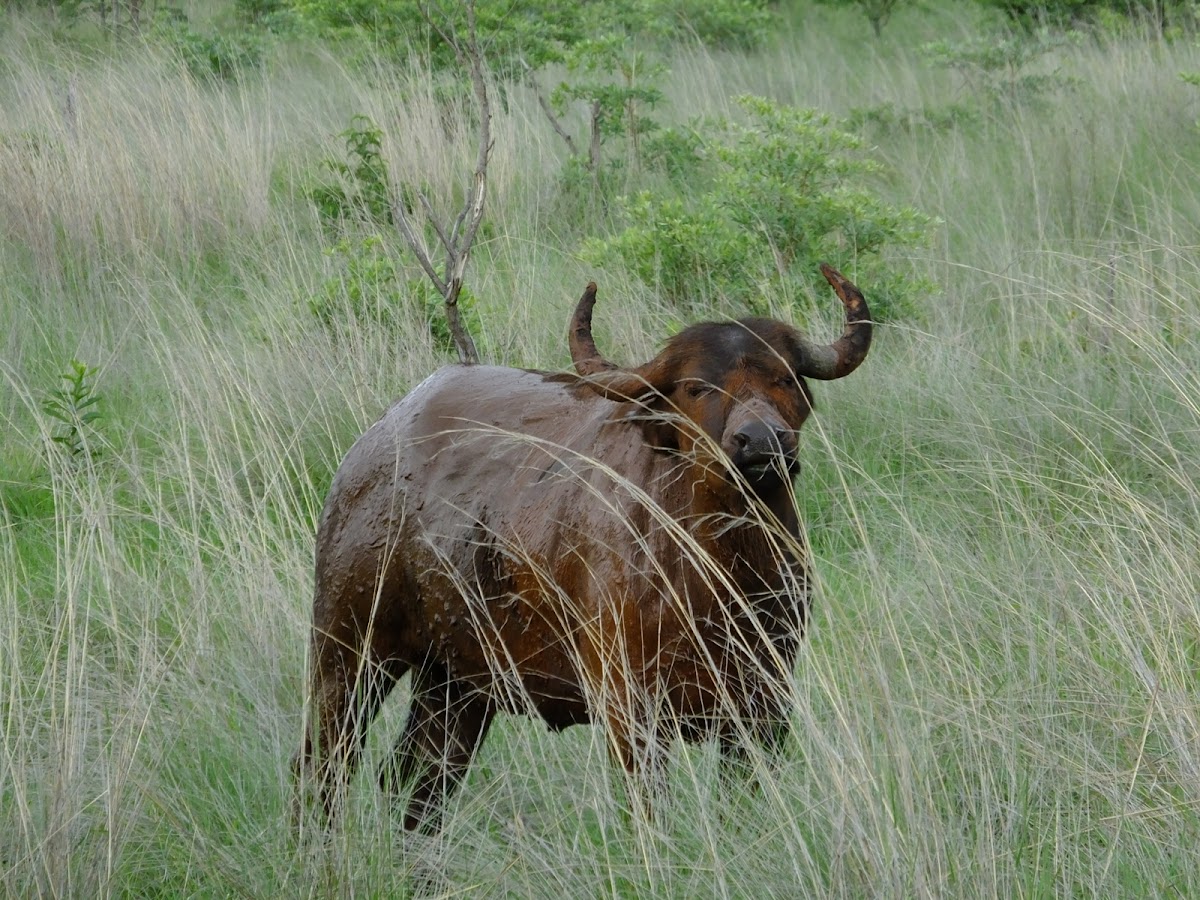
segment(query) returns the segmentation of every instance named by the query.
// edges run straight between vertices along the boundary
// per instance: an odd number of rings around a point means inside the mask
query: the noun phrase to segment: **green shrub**
[[[308,308],[321,324],[332,331],[347,323],[360,323],[392,328],[396,325],[404,301],[399,272],[382,239],[376,234],[357,240],[343,239],[325,252],[334,262],[336,272],[325,280],[319,293],[308,299]]]
[[[255,28],[244,27],[235,32],[201,32],[194,29],[185,14],[179,10],[165,8],[159,11],[155,31],[159,39],[175,50],[190,73],[198,80],[236,81],[247,73],[261,69],[265,58],[266,42],[261,32]]]
[[[326,172],[336,175],[336,180],[320,180],[306,190],[307,197],[315,204],[322,219],[331,224],[338,224],[348,221],[361,221],[378,224],[392,224],[389,180],[386,164],[381,155],[383,133],[366,115],[355,115],[351,121],[351,126],[339,135],[345,140],[346,160],[327,159],[322,162]]]
[[[847,6],[855,6],[864,14],[871,26],[876,38],[881,38],[883,29],[902,0],[818,0],[818,2],[828,5]]]
[[[373,234],[357,239],[343,238],[325,253],[334,261],[335,273],[325,280],[319,292],[307,300],[308,309],[321,325],[335,337],[344,329],[364,327],[397,330],[405,318],[417,316],[424,320],[435,348],[442,353],[454,353],[455,347],[444,312],[442,297],[422,273],[410,277],[379,234]],[[473,335],[479,335],[480,323],[475,296],[464,286],[458,301],[460,315],[465,328]]]
[[[94,423],[103,417],[100,407],[103,398],[95,392],[94,377],[98,370],[72,358],[69,371],[62,373],[61,378],[66,383],[64,387],[52,389],[42,403],[42,410],[57,423],[50,440],[65,452],[70,459],[92,458],[98,447],[89,438],[94,430]]]
[[[239,18],[246,23],[262,24],[285,12],[287,5],[285,0],[234,0],[234,8]]]
[[[1056,68],[1048,72],[1036,70],[1036,66],[1050,54],[1066,45],[1072,39],[1067,36],[1040,33],[1032,36],[1014,35],[995,38],[980,37],[958,42],[939,41],[926,44],[921,49],[927,61],[933,66],[953,70],[959,75],[966,90],[984,99],[1011,107],[1038,101],[1054,92],[1073,88],[1076,82]]]
[[[872,270],[871,279],[892,285],[874,306],[880,318],[912,314],[910,295],[925,288],[886,273],[879,261],[885,249],[922,242],[934,221],[914,209],[889,205],[868,186],[881,167],[862,154],[862,139],[833,125],[830,117],[817,111],[783,106],[761,98],[744,96],[739,101],[750,117],[746,124],[716,123],[689,179],[704,184],[699,191],[643,191],[622,204],[626,227],[613,237],[585,242],[584,255],[597,264],[619,263],[674,304],[704,304],[719,296],[751,311],[766,312],[768,297],[802,295],[823,261]]]
[[[616,139],[617,149],[606,151],[608,168],[639,167],[642,141],[659,126],[646,114],[663,100],[658,81],[666,72],[661,53],[680,41],[697,41],[707,46],[749,48],[763,43],[773,17],[766,0],[599,0],[585,4],[557,0],[477,0],[475,8],[477,26],[492,74],[504,81],[526,80],[537,86],[539,75],[549,64],[562,65],[567,74],[551,88],[543,106],[575,157],[584,162],[595,195],[602,179],[599,144],[592,141],[591,129],[598,131],[600,143]],[[402,57],[413,53],[433,70],[457,72],[462,64],[443,34],[465,32],[465,4],[447,4],[435,9],[436,27],[425,18],[423,5],[415,0],[335,2],[328,0],[295,0],[294,8],[317,32],[336,39],[361,40],[375,50],[382,48]],[[582,135],[570,135],[563,121],[568,105],[586,103],[593,120]]]
[[[762,272],[755,278],[756,263],[762,263],[762,259],[749,234],[739,226],[711,193],[696,201],[644,191],[621,201],[619,211],[628,224],[620,233],[606,240],[591,240],[584,244],[584,257],[599,264],[616,261],[674,305],[701,305],[717,294],[739,298],[749,305]]]
[[[626,135],[634,142],[640,132],[652,127],[640,113],[641,108],[652,107],[663,99],[662,91],[653,85],[653,81],[667,72],[665,65],[641,52],[629,50],[621,36],[614,34],[601,39],[581,41],[566,56],[567,71],[577,80],[561,82],[551,100],[561,111],[572,101],[599,101],[600,114],[597,121],[602,136]]]
[[[705,154],[705,140],[702,134],[703,123],[697,122],[689,126],[676,126],[656,129],[647,136],[642,146],[642,158],[647,169],[664,174],[676,184],[683,185],[693,178]]]
[[[772,5],[760,0],[671,0],[665,3],[654,0],[627,1],[613,5],[627,9],[627,22],[641,20],[647,28],[657,21],[667,24],[660,32],[667,41],[676,42],[683,39],[691,39],[710,48],[747,50],[760,46],[768,37],[773,19]]]
[[[1011,21],[1030,28],[1046,25],[1067,25],[1085,16],[1094,9],[1102,5],[1096,0],[982,0],[985,6],[990,6],[1002,10]]]
[[[920,240],[929,221],[914,210],[892,208],[863,185],[867,177],[880,171],[879,164],[858,154],[863,144],[858,136],[834,127],[830,116],[811,110],[780,106],[762,98],[744,97],[739,101],[752,117],[752,124],[732,126],[724,142],[714,148],[721,167],[715,182],[716,197],[745,231],[765,240],[773,254],[779,275],[786,276],[798,261],[806,271],[814,268],[821,259],[843,255],[848,248],[854,256],[878,252],[888,242],[912,243]]]
[[[1029,30],[1047,26],[1058,27],[1071,26],[1083,23],[1099,23],[1108,30],[1121,23],[1147,23],[1159,35],[1196,27],[1198,15],[1196,0],[983,0],[984,4],[1003,10],[1011,21]]]
[[[401,59],[414,55],[436,72],[457,69],[458,57],[443,35],[466,30],[465,3],[442,3],[432,10],[438,27],[431,25],[423,11],[429,5],[416,0],[292,0],[293,11],[319,36],[338,42],[363,45],[375,54],[382,52]],[[548,62],[561,60],[561,48],[583,37],[578,7],[558,0],[476,0],[475,9],[478,32],[486,44],[489,67],[500,79],[520,77],[527,65],[537,69]]]
[[[880,135],[886,135],[898,133],[945,132],[979,122],[982,118],[978,106],[966,103],[951,103],[938,106],[930,105],[914,109],[886,102],[865,107],[855,107],[850,110],[845,123],[848,130]]]
[[[479,33],[486,43],[490,69],[502,77],[518,77],[529,68],[538,69],[550,62],[563,62],[565,53],[582,42],[605,39],[614,35],[642,42],[649,40],[665,43],[694,39],[710,47],[755,47],[767,38],[772,15],[766,0],[596,0],[583,4],[566,0],[476,0],[475,9]],[[293,0],[292,6],[319,34],[337,39],[361,39],[373,46],[404,55],[414,52],[435,69],[454,67],[457,59],[440,32],[465,28],[465,4],[441,4],[434,14],[445,19],[432,28],[422,11],[425,4],[412,0]]]

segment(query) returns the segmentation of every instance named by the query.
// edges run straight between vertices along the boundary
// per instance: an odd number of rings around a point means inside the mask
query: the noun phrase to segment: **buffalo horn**
[[[830,345],[816,345],[802,339],[795,368],[799,375],[820,380],[831,380],[840,378],[853,372],[867,355],[872,335],[872,324],[868,308],[863,296],[856,286],[829,265],[822,263],[820,267],[823,275],[833,288],[845,307],[845,323],[842,336]]]
[[[606,399],[621,401],[632,400],[669,387],[670,378],[657,359],[633,369],[621,367],[601,356],[592,337],[592,314],[596,299],[597,285],[593,282],[588,284],[578,303],[571,321],[569,344],[573,362],[578,374],[583,377],[590,388]]]

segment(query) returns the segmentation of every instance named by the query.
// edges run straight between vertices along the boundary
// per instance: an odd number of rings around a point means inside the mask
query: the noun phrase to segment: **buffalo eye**
[[[796,388],[797,384],[796,380],[792,375],[788,374],[777,379],[776,385],[781,388],[790,390]]]
[[[698,382],[694,382],[686,385],[686,392],[689,397],[693,399],[697,399],[706,395],[712,391],[712,386],[706,383]]]

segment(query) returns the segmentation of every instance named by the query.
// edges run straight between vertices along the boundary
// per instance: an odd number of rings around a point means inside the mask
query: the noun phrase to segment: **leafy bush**
[[[983,0],[984,5],[1000,9],[1014,22],[1031,28],[1042,25],[1066,25],[1084,16],[1092,9],[1100,5],[1096,0]]]
[[[872,28],[876,38],[881,37],[883,28],[887,23],[901,0],[818,0],[818,2],[828,5],[847,6],[855,6],[865,15]]]
[[[664,18],[671,26],[665,33],[667,40],[678,41],[682,38],[689,37],[707,47],[723,49],[752,49],[766,42],[772,23],[773,14],[768,5],[760,0],[670,0],[666,2],[643,1],[627,2],[624,6],[638,8],[647,19]]]
[[[926,44],[921,49],[928,62],[937,67],[950,69],[958,73],[968,91],[997,103],[1014,106],[1037,101],[1055,91],[1073,88],[1075,82],[1056,68],[1048,72],[1034,70],[1034,65],[1069,41],[1068,37],[1040,33],[1034,36],[1013,35],[996,38],[979,37],[960,42],[939,41]]]
[[[308,308],[321,325],[336,337],[343,328],[367,327],[396,330],[405,317],[418,316],[424,319],[435,347],[441,352],[454,353],[455,345],[442,306],[442,297],[422,274],[409,278],[380,236],[372,234],[357,240],[342,239],[325,253],[333,260],[337,271],[324,281],[320,292],[306,300]],[[480,324],[475,297],[465,286],[459,296],[458,304],[464,327],[475,336],[480,332]]]
[[[748,48],[759,45],[767,37],[772,16],[766,0],[595,0],[586,4],[561,0],[476,0],[475,9],[478,32],[486,48],[488,67],[501,81],[528,80],[542,95],[539,74],[552,64],[563,66],[568,74],[549,90],[550,99],[543,98],[543,107],[570,150],[590,174],[594,194],[601,178],[600,143],[615,138],[635,167],[640,163],[641,141],[658,126],[645,114],[663,99],[656,81],[667,72],[660,55],[665,48],[682,41],[697,41],[707,46]],[[347,3],[330,0],[294,0],[295,10],[319,33],[338,39],[363,39],[373,48],[389,48],[397,55],[415,54],[436,71],[457,71],[461,64],[443,34],[465,32],[465,4],[445,4],[436,8],[436,28],[426,19],[418,0],[353,0]],[[569,104],[587,103],[592,121],[584,135],[570,135],[562,120]],[[619,152],[609,154],[610,168],[621,168],[625,162]]]
[[[705,154],[705,140],[701,133],[704,126],[701,121],[688,126],[676,126],[656,129],[647,136],[642,146],[642,159],[648,169],[664,174],[676,184],[684,184],[694,175]]]
[[[731,127],[725,142],[714,149],[722,165],[715,182],[716,198],[743,230],[766,240],[780,275],[786,277],[798,260],[805,270],[813,269],[822,258],[842,255],[847,247],[856,255],[876,253],[888,242],[910,243],[920,239],[929,220],[913,210],[894,209],[860,184],[865,177],[881,170],[878,164],[855,154],[862,148],[861,138],[833,127],[830,116],[811,110],[780,106],[762,98],[744,97],[739,101],[752,117],[751,125]]]
[[[240,79],[244,74],[261,68],[265,59],[266,43],[262,34],[255,28],[243,28],[235,32],[200,32],[193,29],[186,15],[179,10],[165,8],[159,11],[155,31],[158,37],[176,50],[189,72],[199,80],[234,81]]]
[[[385,162],[381,155],[383,133],[368,116],[354,115],[349,128],[339,135],[345,140],[346,160],[327,159],[323,161],[323,167],[338,178],[334,181],[323,180],[306,190],[307,196],[315,204],[322,219],[332,224],[355,220],[381,224],[392,224],[389,181]]]
[[[285,0],[234,0],[234,7],[240,19],[246,22],[261,24],[285,12],[287,5]]]
[[[371,235],[360,240],[343,239],[324,252],[335,263],[336,273],[325,280],[320,293],[308,299],[308,307],[321,324],[332,331],[348,322],[369,324],[390,328],[395,327],[403,302],[400,277],[396,265],[379,235]]]
[[[642,141],[660,126],[644,113],[663,100],[663,94],[654,82],[667,72],[665,65],[644,53],[629,48],[623,35],[613,34],[603,38],[582,41],[565,54],[567,71],[571,78],[561,82],[552,94],[551,105],[558,116],[563,115],[571,103],[580,101],[590,104],[590,137],[586,167],[596,176],[600,167],[599,147],[606,139],[622,138],[630,161],[635,169],[640,166]],[[610,166],[621,167],[622,161],[610,160]],[[575,144],[569,146],[579,155]]]
[[[1012,21],[1030,30],[1048,26],[1060,27],[1100,21],[1112,25],[1117,18],[1148,23],[1159,33],[1196,27],[1197,11],[1195,0],[983,0],[984,4],[1003,10]]]
[[[713,47],[751,47],[760,44],[768,34],[771,15],[766,0],[596,0],[583,4],[566,0],[477,0],[475,10],[480,35],[488,45],[489,64],[495,74],[517,78],[529,68],[537,69],[551,62],[563,62],[565,53],[582,42],[618,35],[643,42],[648,39],[667,43],[690,38]],[[416,52],[436,69],[455,66],[456,56],[437,29],[430,26],[418,0],[293,0],[293,8],[320,33],[333,38],[364,38],[374,47],[391,48],[400,55]],[[439,29],[464,31],[465,4],[441,4],[434,13],[448,20],[439,22]]]
[[[704,187],[687,193],[643,191],[622,204],[627,227],[611,238],[586,242],[584,256],[599,264],[618,262],[675,304],[698,304],[722,296],[752,311],[766,311],[766,298],[775,295],[793,296],[804,291],[822,261],[873,269],[872,281],[892,283],[874,306],[881,318],[912,313],[911,296],[919,286],[886,276],[878,262],[884,249],[923,241],[933,221],[914,209],[890,206],[866,186],[881,167],[863,155],[861,138],[834,127],[829,116],[816,111],[783,106],[761,98],[744,96],[739,101],[750,117],[748,124],[715,123],[716,136],[705,141],[705,160],[698,160]]]
[[[101,29],[113,31],[126,28],[136,32],[142,25],[141,17],[144,10],[144,4],[138,0],[51,0],[42,4],[53,10],[59,21],[71,27],[83,23],[98,25]],[[11,9],[22,4],[11,2],[5,5]]]
[[[865,107],[853,107],[846,118],[846,127],[855,132],[868,131],[872,134],[882,134],[928,132],[945,132],[960,127],[977,123],[982,118],[977,106],[965,103],[952,103],[939,106],[926,106],[916,109],[908,108],[888,102]]]
[[[243,27],[257,29],[261,32],[286,38],[295,38],[305,36],[305,24],[297,12],[287,0],[234,0],[233,6],[236,17]]]
[[[749,234],[739,227],[713,194],[708,194],[696,201],[644,191],[621,201],[619,210],[628,223],[624,230],[608,240],[592,240],[584,244],[584,257],[600,264],[615,260],[670,302],[677,305],[697,304],[717,294],[741,298],[748,304],[764,274],[760,266],[761,257]]]
[[[104,416],[99,407],[102,397],[96,393],[93,379],[98,370],[72,358],[69,370],[61,375],[61,379],[67,383],[64,387],[51,390],[42,403],[42,410],[58,423],[51,438],[52,442],[63,450],[71,460],[95,455],[96,446],[87,440],[95,422]]]

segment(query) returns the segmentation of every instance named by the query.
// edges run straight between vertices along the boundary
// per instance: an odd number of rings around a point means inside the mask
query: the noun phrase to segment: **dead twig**
[[[478,363],[479,357],[473,338],[463,325],[458,304],[468,260],[484,214],[487,189],[487,171],[492,145],[490,130],[491,113],[483,53],[478,39],[474,0],[465,4],[466,35],[462,35],[450,16],[446,16],[447,25],[443,26],[430,3],[422,3],[421,10],[427,21],[453,50],[459,63],[469,73],[479,117],[477,152],[472,189],[450,228],[446,229],[437,219],[428,198],[418,191],[416,196],[445,254],[444,268],[440,274],[422,235],[418,232],[404,203],[393,199],[392,206],[394,220],[421,267],[443,298],[445,314],[460,361],[465,364]]]

